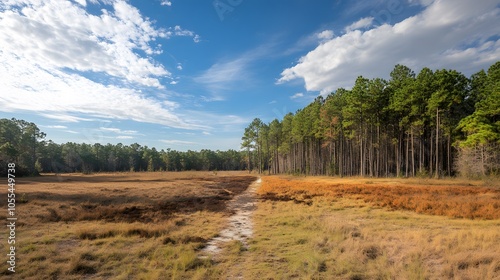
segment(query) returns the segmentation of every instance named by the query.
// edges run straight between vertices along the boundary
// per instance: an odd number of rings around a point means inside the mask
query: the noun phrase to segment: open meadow
[[[19,178],[17,184],[17,278],[21,279],[351,279],[500,279],[500,188],[492,182],[458,180],[342,178],[320,177],[264,176],[256,194],[258,200],[252,215],[253,234],[245,244],[237,240],[223,244],[221,252],[208,257],[199,254],[209,241],[227,227],[228,219],[235,212],[227,207],[231,199],[244,192],[259,176],[242,172],[157,172],[153,173],[108,173],[88,175],[74,174],[49,174],[34,178]],[[5,242],[1,243],[2,252],[7,252]],[[0,277],[8,278],[6,270]],[[7,232],[1,231],[3,241]]]
[[[254,216],[256,231],[249,253],[242,254],[241,263],[246,263],[240,272],[247,279],[366,279],[500,279],[500,189],[492,183],[478,181],[415,179],[387,179],[312,177],[265,176],[258,192],[262,199]]]
[[[228,200],[245,190],[257,177],[240,172],[182,172],[174,173],[159,172],[155,173],[109,173],[89,175],[73,174],[54,175],[50,174],[33,178],[18,178],[17,183],[17,250],[16,279],[164,279],[193,278],[197,268],[211,265],[209,260],[200,260],[197,256],[198,249],[222,230],[229,215],[225,205]],[[6,252],[6,242],[2,242],[2,252]],[[2,231],[2,240],[6,240],[6,231]],[[9,274],[6,270],[1,272],[5,278]],[[2,210],[7,208],[2,199]],[[0,218],[6,219],[6,210]]]

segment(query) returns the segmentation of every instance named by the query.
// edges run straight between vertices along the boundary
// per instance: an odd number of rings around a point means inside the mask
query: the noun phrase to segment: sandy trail
[[[250,185],[247,190],[233,198],[228,205],[228,209],[236,214],[229,217],[228,226],[220,232],[218,237],[212,238],[200,252],[202,257],[215,256],[220,253],[222,245],[227,242],[234,240],[240,241],[244,247],[248,248],[248,239],[252,236],[253,232],[252,214],[256,208],[256,200],[255,193],[261,182],[261,178],[260,177]]]

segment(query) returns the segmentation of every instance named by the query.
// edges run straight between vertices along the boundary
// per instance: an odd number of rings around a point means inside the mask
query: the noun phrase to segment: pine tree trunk
[[[435,178],[439,178],[439,121],[439,109],[437,109],[436,112],[436,145],[435,143],[436,149],[436,159],[435,174]]]
[[[415,175],[415,161],[414,144],[414,139],[412,126],[410,129],[411,145],[412,162],[412,166],[411,173],[414,178]]]

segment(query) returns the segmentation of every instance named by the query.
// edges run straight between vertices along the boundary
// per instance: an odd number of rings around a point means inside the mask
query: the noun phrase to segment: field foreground
[[[17,189],[18,226],[17,230],[18,258],[16,278],[21,279],[350,279],[500,279],[500,246],[499,189],[482,183],[456,180],[346,179],[319,177],[262,176],[262,184],[258,189],[258,202],[252,215],[253,233],[245,244],[237,240],[224,244],[220,253],[207,258],[199,256],[202,249],[227,226],[229,218],[236,210],[227,208],[229,201],[245,191],[258,177],[242,172],[181,172],[177,173],[118,173],[87,175],[72,174],[60,176],[48,175],[37,178],[19,179]],[[9,279],[5,270],[0,276]],[[0,247],[6,253],[5,241]],[[0,235],[4,241],[5,230]]]
[[[500,225],[498,204],[500,199],[498,188],[485,186],[482,182],[465,182],[454,180],[342,179],[329,178],[265,176],[259,192],[263,199],[254,217],[256,224],[253,246],[249,251],[242,254],[239,262],[245,264],[239,273],[246,279],[365,279],[500,279]],[[473,200],[477,208],[469,208],[468,200]],[[462,213],[451,206],[464,207]],[[468,217],[464,218],[451,218],[445,216]],[[416,212],[431,213],[435,215],[421,214]],[[404,204],[406,200],[414,204]]]
[[[110,173],[90,175],[72,174],[56,175],[52,174],[34,178],[21,178],[17,180],[17,264],[16,279],[166,279],[182,277],[189,278],[194,277],[196,267],[210,266],[210,260],[199,260],[196,251],[222,230],[230,213],[226,208],[227,201],[245,190],[257,178],[242,172],[192,172],[164,173]],[[0,277],[10,275],[4,264]],[[2,242],[0,248],[6,253],[6,242]],[[0,218],[6,220],[6,211],[2,211]],[[6,209],[5,201],[1,200],[1,209]],[[1,238],[5,240],[6,231],[1,231]]]

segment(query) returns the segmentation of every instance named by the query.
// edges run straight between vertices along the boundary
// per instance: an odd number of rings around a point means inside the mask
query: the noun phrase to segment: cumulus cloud
[[[304,94],[302,93],[297,93],[295,94],[290,97],[291,99],[295,99],[299,98],[304,97]]]
[[[165,0],[161,2],[161,5],[166,6],[172,6],[172,2],[167,0]]]
[[[105,85],[96,83],[79,75],[69,74],[56,70],[49,72],[32,63],[24,58],[14,58],[6,54],[0,49],[0,77],[4,77],[0,81],[2,92],[0,96],[0,107],[2,111],[14,111],[21,110],[38,112],[45,117],[67,122],[90,121],[94,119],[73,116],[74,112],[102,118],[127,119],[143,122],[154,123],[179,128],[194,129],[203,128],[204,126],[190,124],[182,120],[170,110],[172,106],[151,97],[145,95],[138,90],[125,88],[113,85]]]
[[[321,44],[300,59],[295,66],[285,69],[277,83],[282,83],[297,79],[303,79],[307,91],[321,91],[324,95],[340,87],[350,88],[359,74],[371,78],[387,75],[391,71],[395,64],[401,63],[418,70],[426,66],[432,68],[453,68],[468,74],[487,67],[496,61],[500,60],[500,46],[498,22],[500,15],[500,9],[496,0],[475,1],[459,0],[444,0],[431,2],[421,0],[424,10],[418,14],[393,25],[386,24],[363,31],[353,29],[371,24],[370,18],[354,23],[346,28],[346,33]]]
[[[0,47],[5,55],[22,57],[27,59],[47,70],[66,68],[83,72],[88,71],[99,73],[103,73],[145,86],[162,87],[158,77],[169,77],[170,73],[161,65],[157,64],[149,57],[143,57],[138,54],[137,49],[151,55],[155,52],[150,45],[155,38],[166,37],[165,31],[155,28],[149,20],[143,18],[138,10],[124,1],[113,1],[111,11],[102,8],[102,14],[96,15],[88,13],[85,8],[68,1],[51,0],[47,1],[30,1],[29,5],[21,1],[8,1],[0,6],[0,31],[3,35],[0,39]]]
[[[159,141],[167,144],[176,145],[196,145],[197,143],[189,141],[177,140],[161,140]]]
[[[161,52],[155,40],[161,38],[166,39],[176,36],[197,36],[194,32],[183,29],[179,26],[168,29],[156,28],[151,20],[142,16],[139,10],[126,1],[118,0],[65,1],[55,0],[38,1],[18,0],[7,0],[0,3],[0,75],[0,110],[7,112],[22,110],[35,112],[44,117],[66,122],[92,121],[96,118],[128,119],[143,122],[155,123],[178,128],[194,129],[206,127],[186,123],[172,111],[177,108],[173,102],[161,100],[142,93],[144,88],[164,88],[162,79],[172,80],[171,74],[165,67],[154,60],[154,55]],[[99,13],[90,13],[86,7],[90,5],[98,5]]]

